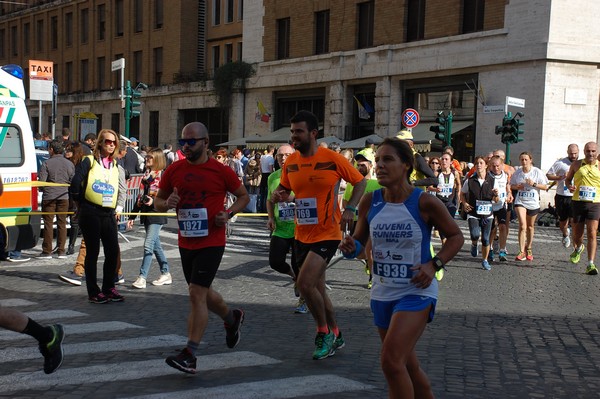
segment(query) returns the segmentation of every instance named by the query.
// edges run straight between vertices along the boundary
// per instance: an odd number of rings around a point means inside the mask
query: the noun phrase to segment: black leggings
[[[296,263],[295,251],[293,250],[294,238],[283,238],[276,236],[272,236],[270,241],[269,262],[271,268],[280,273],[289,274],[290,268],[297,277],[299,269]],[[286,261],[287,254],[291,248],[292,249],[291,262],[291,266]]]
[[[99,294],[100,290],[97,284],[97,264],[101,241],[104,248],[104,255],[102,292],[106,294],[112,288],[114,288],[114,280],[117,268],[117,259],[120,251],[118,241],[118,235],[116,219],[114,214],[100,211],[82,209],[79,218],[79,226],[85,240],[87,250],[84,264],[85,268],[86,284],[89,297]]]

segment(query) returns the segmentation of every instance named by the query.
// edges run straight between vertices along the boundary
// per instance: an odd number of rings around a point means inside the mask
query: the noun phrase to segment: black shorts
[[[594,203],[590,202],[578,201],[572,200],[573,222],[576,223],[581,223],[587,220],[598,220],[600,217],[600,203]]]
[[[184,275],[188,285],[191,283],[208,288],[210,287],[215,277],[223,255],[225,247],[210,247],[199,249],[191,249],[179,248]]]
[[[540,212],[540,208],[534,209],[526,209],[523,205],[517,204],[519,205],[514,205],[514,208],[525,208],[526,210],[526,215],[530,217],[538,215]]]
[[[502,207],[501,209],[494,211],[493,212],[493,220],[492,229],[497,225],[505,224],[505,225],[509,223],[510,221],[508,217],[508,213],[506,207]]]
[[[338,248],[340,241],[338,240],[331,240],[321,241],[309,244],[305,243],[295,240],[294,247],[296,254],[296,261],[299,268],[302,266],[309,252],[311,251],[320,256],[328,263],[335,254]]]
[[[559,221],[564,221],[573,216],[572,209],[572,197],[570,196],[555,195],[555,203],[556,213],[558,217]]]

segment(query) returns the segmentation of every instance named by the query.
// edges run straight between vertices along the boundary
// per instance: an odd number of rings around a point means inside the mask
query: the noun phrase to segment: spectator
[[[42,245],[42,253],[37,257],[40,259],[51,259],[53,246],[53,220],[56,216],[57,232],[57,254],[59,259],[66,258],[65,247],[67,232],[66,224],[67,220],[66,212],[69,210],[69,199],[68,186],[48,186],[39,188],[43,191],[42,204],[42,211],[46,213],[51,213],[43,215],[44,225],[44,237]],[[75,168],[72,162],[67,159],[63,156],[64,149],[62,140],[56,139],[51,142],[49,147],[50,157],[41,167],[39,176],[39,180],[50,183],[66,184],[70,184],[75,172]]]
[[[65,146],[71,141],[71,132],[69,128],[66,127],[62,129],[62,140]]]
[[[71,228],[69,231],[69,241],[66,254],[69,255],[74,254],[74,246],[76,242],[77,237],[79,233],[79,226],[78,221],[75,215],[70,215],[70,224]],[[83,148],[85,145],[79,142],[74,142],[69,145],[65,151],[70,153],[72,155],[68,159],[72,162],[75,167],[80,163],[84,155]],[[73,205],[73,201],[69,200],[69,211],[76,213],[76,210]]]
[[[172,150],[172,145],[167,143],[168,144],[164,144],[164,148],[163,152],[165,156],[166,161],[166,165],[167,167],[171,164],[176,161],[176,155]]]
[[[243,154],[242,153],[239,149],[234,149],[231,154],[232,156],[232,160],[230,164],[230,165],[240,180],[241,181],[243,181],[244,174],[244,170],[241,159],[242,159]]]
[[[248,186],[248,190],[249,194],[254,195],[258,195],[261,179],[261,174],[259,162],[260,158],[260,154],[256,154],[255,159],[251,159],[246,167],[245,172],[245,179]]]
[[[266,207],[265,203],[267,196],[267,185],[268,177],[274,170],[275,159],[273,155],[275,147],[272,145],[267,146],[267,151],[265,155],[261,156],[260,163],[262,177],[261,178],[260,186],[259,211],[262,212],[266,212]]]
[[[90,133],[85,136],[83,144],[84,143],[85,144],[83,148],[84,155],[92,155],[93,149],[95,146],[96,138],[97,138],[95,134],[91,133]]]

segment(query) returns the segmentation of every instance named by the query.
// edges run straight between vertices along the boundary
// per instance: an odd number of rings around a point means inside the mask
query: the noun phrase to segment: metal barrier
[[[126,200],[123,212],[132,212],[139,194],[140,194],[140,186],[143,174],[132,174],[127,182]]]

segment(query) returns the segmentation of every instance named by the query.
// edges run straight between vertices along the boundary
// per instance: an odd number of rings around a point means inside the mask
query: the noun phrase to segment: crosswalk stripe
[[[26,300],[17,298],[12,298],[10,299],[6,299],[0,300],[0,307],[10,307],[25,306],[29,306],[34,305],[37,303]]]
[[[67,369],[63,367],[52,375],[45,375],[42,371],[34,372],[21,372],[8,375],[0,376],[0,385],[3,389],[3,393],[24,390],[33,390],[52,386],[71,385],[75,382],[88,384],[111,381],[136,381],[143,378],[150,378],[176,374],[183,375],[183,373],[167,365],[164,359],[153,359],[151,360],[105,364]],[[223,353],[198,357],[198,371],[218,370],[239,367],[252,367],[282,363],[278,360],[251,352],[237,352]]]
[[[103,341],[97,341],[80,343],[63,345],[63,349],[66,356],[80,354],[99,353],[129,351],[139,349],[145,349],[158,347],[183,346],[187,341],[186,337],[170,334],[172,335],[165,335]],[[21,360],[35,359],[41,356],[36,346],[25,348],[8,348],[0,351],[0,363]],[[65,334],[69,334],[68,329]]]
[[[80,324],[63,324],[69,335],[83,334],[103,332],[114,331],[119,331],[129,329],[144,328],[144,327],[128,323],[117,321],[109,321],[105,322],[100,322]],[[32,339],[28,335],[15,332],[12,331],[0,330],[0,341],[11,341],[25,339]]]
[[[210,399],[233,399],[254,398],[269,399],[301,397],[318,394],[322,395],[353,391],[373,389],[373,386],[334,375],[315,375],[258,381],[231,385],[172,392],[132,397],[126,399],[142,398],[153,399],[166,399],[176,397],[180,399],[193,399],[197,398]]]
[[[65,309],[61,309],[57,310],[37,311],[24,313],[30,318],[37,321],[46,320],[63,320],[67,318],[80,317],[88,316],[88,314],[76,311]]]

